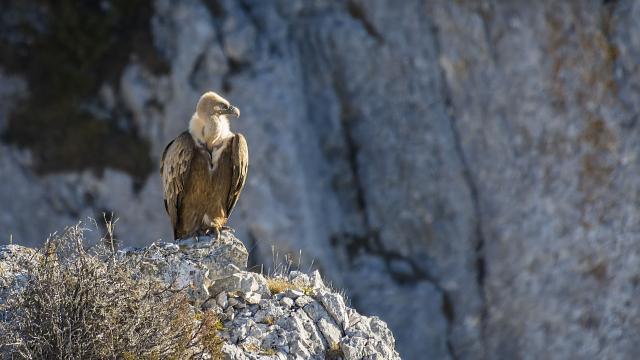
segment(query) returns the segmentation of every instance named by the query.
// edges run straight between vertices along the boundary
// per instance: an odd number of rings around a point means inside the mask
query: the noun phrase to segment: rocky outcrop
[[[295,287],[272,295],[265,278],[257,274],[243,272],[215,283],[212,292],[220,291],[213,306],[219,307],[223,312],[224,325],[225,329],[221,335],[226,341],[222,351],[231,359],[263,359],[268,354],[273,358],[320,359],[401,359],[394,349],[395,339],[385,323],[377,317],[362,316],[353,309],[346,306],[342,296],[324,285],[317,272],[310,277],[304,274],[295,272],[275,280],[293,283]]]
[[[157,278],[176,289],[185,289],[191,302],[201,310],[212,310],[221,321],[221,326],[214,335],[222,340],[221,353],[222,358],[232,360],[259,359],[401,359],[395,349],[395,340],[386,323],[376,317],[364,316],[345,304],[344,296],[325,285],[318,271],[308,274],[296,271],[269,277],[256,273],[246,271],[247,251],[243,244],[229,232],[224,231],[219,241],[207,236],[171,243],[156,243],[144,248],[119,251],[118,256],[141,265],[138,270],[145,275]],[[16,245],[0,246],[0,305],[6,300],[4,294],[14,290],[8,285],[19,286],[25,281],[12,281],[17,277],[25,277],[28,272],[25,267],[36,266],[42,255],[34,250]],[[0,316],[0,321],[10,321],[12,316]],[[0,342],[0,349],[7,345]]]
[[[107,77],[93,93],[76,100],[83,111],[92,111],[91,124],[111,123],[109,128],[126,138],[147,140],[149,153],[133,156],[147,170],[149,161],[156,163],[166,142],[183,130],[199,95],[206,89],[219,90],[242,109],[242,118],[232,126],[247,136],[251,159],[248,183],[232,219],[240,238],[247,240],[252,264],[271,262],[273,245],[280,254],[303,252],[303,264],[313,261],[334,284],[346,289],[357,310],[384,318],[397,336],[399,352],[407,359],[558,357],[636,357],[640,315],[638,241],[638,160],[640,73],[640,5],[632,0],[568,2],[452,1],[208,0],[143,2],[150,40],[156,49],[151,55],[129,45],[140,25],[118,33],[124,45],[108,49],[132,52],[133,56],[117,56],[118,72]],[[0,242],[11,233],[16,242],[27,243],[87,215],[102,219],[102,211],[114,211],[119,219],[117,232],[127,239],[170,238],[170,230],[162,207],[159,177],[153,172],[142,182],[126,162],[96,158],[96,165],[38,173],[42,152],[5,137],[0,145]],[[33,76],[0,60],[0,130],[5,133],[16,107],[48,83],[32,82]],[[2,12],[0,45],[17,55],[30,38],[20,33],[22,22],[36,29],[28,35],[50,32],[45,11],[21,5]],[[88,60],[83,71],[102,75]],[[164,59],[166,66],[158,66],[148,59]]]

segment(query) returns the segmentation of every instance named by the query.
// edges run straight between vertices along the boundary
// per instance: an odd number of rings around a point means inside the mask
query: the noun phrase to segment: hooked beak
[[[227,115],[232,115],[236,117],[237,119],[240,115],[240,111],[238,108],[231,105],[230,104],[228,108],[224,110],[224,114]]]

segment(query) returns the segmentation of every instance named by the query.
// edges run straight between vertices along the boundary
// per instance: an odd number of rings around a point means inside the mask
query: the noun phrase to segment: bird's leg
[[[219,240],[221,235],[221,231],[220,231],[221,229],[217,227],[215,228],[216,234],[216,240]]]

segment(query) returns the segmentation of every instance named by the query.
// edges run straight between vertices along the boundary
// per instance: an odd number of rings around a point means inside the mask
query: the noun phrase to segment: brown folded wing
[[[236,204],[243,188],[247,177],[249,157],[247,144],[243,134],[236,134],[232,141],[231,155],[232,169],[231,186],[228,197],[227,204],[227,216],[229,216]]]
[[[164,194],[164,200],[165,208],[170,218],[174,231],[174,237],[179,220],[178,216],[181,203],[181,197],[184,190],[193,157],[196,151],[193,139],[189,133],[185,131],[175,139],[169,143],[163,152],[160,169]]]

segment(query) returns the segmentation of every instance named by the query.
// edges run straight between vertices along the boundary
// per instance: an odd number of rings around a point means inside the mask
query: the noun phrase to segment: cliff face
[[[0,197],[4,203],[0,227],[18,242],[28,242],[86,215],[101,218],[101,211],[115,211],[123,239],[170,238],[157,172],[145,177],[117,158],[134,154],[141,169],[156,163],[166,142],[183,130],[198,96],[206,89],[218,89],[243,111],[233,126],[248,138],[251,160],[248,182],[232,220],[240,238],[246,239],[254,264],[270,262],[274,243],[279,254],[301,250],[306,263],[312,260],[334,284],[347,290],[356,308],[386,320],[398,339],[399,352],[406,358],[473,358],[634,356],[637,352],[638,291],[638,198],[639,89],[640,5],[632,1],[590,1],[568,4],[546,1],[527,4],[504,1],[403,1],[401,5],[392,1],[156,1],[151,4],[148,16],[150,50],[124,43],[99,54],[116,58],[124,65],[77,101],[98,121],[116,124],[103,132],[121,134],[125,155],[110,148],[108,157],[74,162],[74,168],[44,167],[40,148],[8,138],[0,146]],[[1,78],[0,128],[12,129],[16,107],[43,85],[5,63]],[[11,13],[23,22],[47,23],[47,14],[16,6]],[[14,17],[2,17],[3,27],[16,32]],[[130,139],[147,141],[148,148],[132,147]],[[21,45],[16,37],[3,39],[9,48]],[[129,26],[127,35],[143,33],[144,27]],[[133,53],[131,57],[116,56],[117,51]]]

